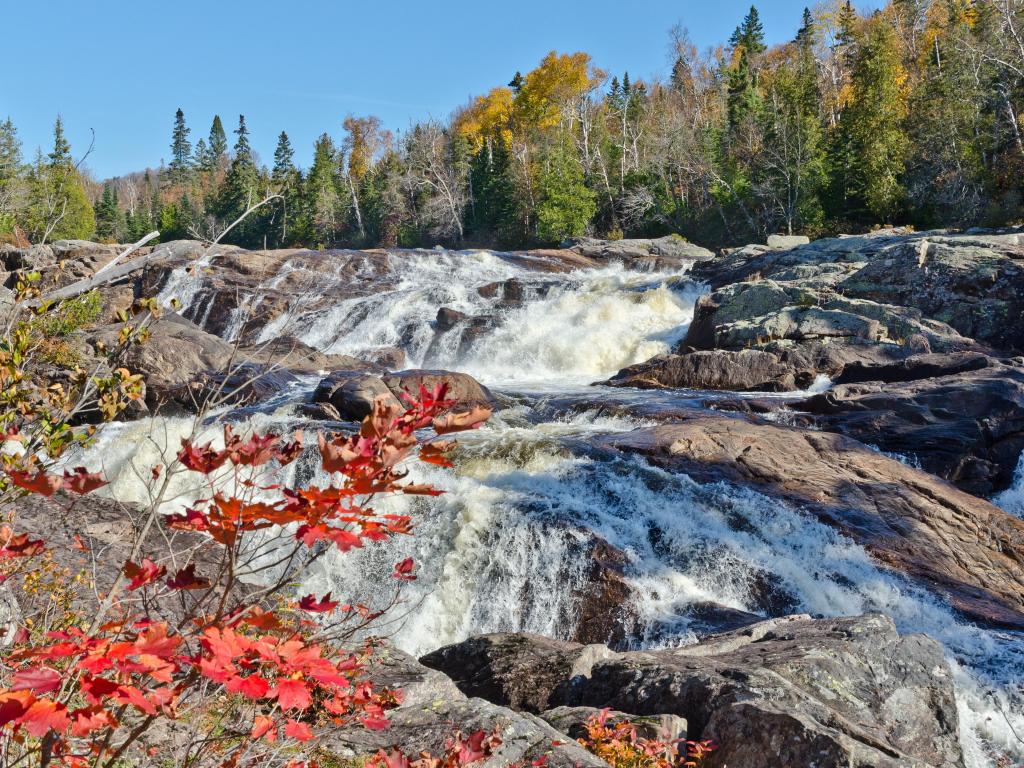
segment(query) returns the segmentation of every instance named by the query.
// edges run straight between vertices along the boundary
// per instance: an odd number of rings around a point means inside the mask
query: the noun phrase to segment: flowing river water
[[[955,672],[963,744],[969,766],[991,765],[989,745],[1024,758],[1024,718],[1020,688],[1024,681],[1024,639],[1019,634],[981,629],[960,620],[941,602],[874,562],[864,549],[797,509],[753,491],[721,483],[704,485],[636,458],[596,451],[592,439],[646,425],[642,414],[668,406],[696,402],[697,393],[624,391],[590,384],[672,347],[684,335],[702,287],[687,280],[684,268],[660,272],[633,271],[620,265],[556,273],[524,257],[481,252],[393,252],[386,257],[389,279],[363,296],[340,291],[354,269],[334,274],[326,258],[312,271],[308,261],[289,259],[267,276],[264,286],[301,285],[289,311],[257,332],[263,342],[287,333],[325,352],[362,356],[390,346],[404,349],[408,366],[467,371],[502,397],[503,406],[485,427],[462,438],[454,471],[417,464],[414,475],[448,492],[437,499],[395,498],[385,503],[407,507],[417,521],[416,536],[323,560],[305,587],[371,603],[397,560],[412,555],[420,565],[419,576],[384,629],[405,650],[418,654],[481,632],[526,630],[557,637],[569,636],[576,623],[587,578],[589,547],[597,536],[625,555],[625,579],[633,591],[629,644],[650,648],[694,641],[686,606],[706,600],[754,612],[762,609],[765,581],[786,597],[786,611],[831,616],[877,611],[892,616],[901,632],[926,632],[944,644]],[[191,423],[185,419],[160,419],[113,426],[88,458],[117,477],[109,492],[128,500],[143,492],[131,465],[149,466],[161,447],[174,449]],[[317,383],[312,376],[248,417],[255,429],[299,427],[294,408]],[[160,298],[181,298],[185,314],[201,323],[211,310],[202,290],[203,270],[179,270],[172,275]],[[432,324],[440,307],[490,319],[482,329],[465,320],[441,336]],[[311,453],[288,469],[290,483],[316,482],[320,471]],[[486,287],[515,278],[518,301],[497,305]],[[257,296],[246,296],[223,335],[230,340],[241,332],[244,310]],[[996,500],[1019,514],[1024,491],[1017,489]],[[606,405],[621,404],[610,417]]]

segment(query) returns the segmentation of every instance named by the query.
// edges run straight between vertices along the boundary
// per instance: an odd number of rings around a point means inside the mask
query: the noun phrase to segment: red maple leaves
[[[300,434],[290,442],[272,434],[241,437],[225,426],[222,448],[184,440],[177,457],[182,468],[209,478],[210,496],[175,514],[159,516],[170,535],[182,530],[195,535],[195,552],[205,551],[203,559],[140,556],[122,564],[123,576],[106,600],[118,617],[96,627],[72,625],[39,634],[18,627],[0,665],[0,738],[37,739],[49,762],[75,768],[110,755],[110,745],[130,745],[155,718],[176,718],[180,706],[214,690],[248,704],[251,720],[250,739],[269,744],[284,739],[300,745],[315,738],[315,723],[357,721],[372,729],[387,727],[386,712],[400,701],[398,692],[376,689],[364,678],[365,657],[312,639],[323,622],[370,621],[381,614],[361,605],[343,605],[331,595],[305,595],[289,605],[318,618],[297,618],[293,611],[277,612],[282,604],[251,599],[233,574],[246,540],[267,529],[300,552],[328,544],[343,552],[412,532],[410,517],[374,511],[371,501],[380,494],[438,494],[434,488],[407,482],[402,463],[416,455],[419,431],[431,427],[439,434],[478,427],[491,413],[483,407],[445,414],[453,407],[443,386],[408,397],[405,411],[378,400],[356,435],[319,435],[320,464],[337,481],[328,487],[280,488],[243,476],[273,463],[280,467],[295,461],[304,451]],[[8,481],[25,491],[51,497],[60,491],[84,495],[106,484],[100,476],[78,467],[55,475],[29,462],[26,469],[5,468]],[[497,738],[478,734],[454,740],[448,758],[431,766],[457,766],[489,754]],[[0,526],[0,562],[40,555],[45,543]],[[139,605],[155,606],[171,595],[186,611],[184,620],[168,624],[162,611],[133,615]],[[420,446],[420,460],[449,467],[450,440]],[[396,563],[392,576],[404,582],[416,579],[412,558]],[[173,468],[158,467],[150,474],[155,483]],[[91,551],[76,538],[78,551]],[[230,749],[223,765],[234,764]]]

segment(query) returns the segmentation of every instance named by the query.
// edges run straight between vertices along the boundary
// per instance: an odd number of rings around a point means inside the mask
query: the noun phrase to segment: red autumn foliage
[[[381,610],[308,594],[292,604],[276,598],[330,547],[342,552],[410,533],[413,522],[406,516],[377,512],[372,503],[379,495],[435,493],[433,489],[408,483],[402,462],[416,455],[419,430],[452,431],[477,427],[490,413],[478,409],[448,420],[442,415],[453,406],[442,386],[409,399],[406,411],[378,402],[356,435],[320,435],[321,466],[335,479],[328,487],[282,488],[262,482],[262,472],[292,463],[304,449],[299,435],[289,442],[276,435],[239,436],[225,426],[223,448],[184,439],[176,460],[149,473],[154,484],[183,471],[198,475],[210,493],[179,512],[164,515],[154,503],[142,528],[163,526],[165,537],[190,536],[184,561],[145,550],[152,540],[140,533],[114,582],[97,594],[93,613],[45,631],[20,626],[0,663],[0,742],[8,759],[26,764],[86,767],[129,764],[152,751],[148,735],[159,721],[182,723],[183,712],[199,734],[190,737],[182,765],[283,765],[281,743],[290,742],[288,765],[308,765],[296,755],[322,725],[358,723],[373,729],[387,727],[386,711],[400,702],[400,692],[375,688],[364,674],[369,650],[351,642],[352,633],[378,618]],[[84,495],[105,484],[103,479],[78,467],[59,475],[7,469],[9,481],[24,491],[55,498],[58,490]],[[451,768],[481,759],[499,742],[482,734],[456,738],[442,762],[408,764]],[[46,543],[0,528],[0,562],[43,556]],[[427,444],[420,455],[425,462],[444,465],[450,444]],[[396,564],[394,576],[403,581],[414,580],[412,559]],[[266,536],[285,550],[267,566]],[[244,586],[240,573],[265,576],[261,587]],[[323,617],[315,621],[298,617],[290,606]],[[75,550],[90,554],[93,549],[76,537]]]

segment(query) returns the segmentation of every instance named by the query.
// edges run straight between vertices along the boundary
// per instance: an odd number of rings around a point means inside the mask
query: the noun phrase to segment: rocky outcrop
[[[493,403],[494,397],[490,391],[468,374],[448,371],[411,369],[385,375],[382,380],[391,392],[398,398],[403,392],[417,395],[421,386],[430,391],[442,384],[447,385],[446,398],[458,401],[460,405],[487,405]]]
[[[984,500],[976,498],[927,473],[890,458],[842,435],[779,426],[748,417],[716,415],[694,410],[689,420],[638,430],[602,440],[602,444],[615,450],[644,455],[653,462],[688,474],[699,482],[724,481],[754,488],[810,512],[864,546],[881,563],[904,573],[936,593],[965,616],[990,625],[1024,629],[1024,523]]]
[[[402,704],[387,714],[391,724],[385,729],[377,731],[367,729],[358,724],[342,728],[327,728],[320,737],[321,751],[339,758],[359,761],[379,750],[398,746],[410,757],[424,750],[440,756],[456,728],[466,735],[481,730],[489,733],[497,731],[503,743],[490,759],[473,764],[482,768],[502,768],[511,764],[530,765],[544,756],[544,764],[556,768],[608,768],[607,763],[591,754],[543,719],[527,712],[514,710],[480,698],[468,698],[444,675],[423,666],[407,655],[385,646],[376,653],[368,674],[376,685],[401,688],[404,694]]]
[[[677,267],[691,262],[714,259],[714,253],[704,248],[691,243],[678,236],[672,235],[656,239],[628,239],[609,241],[586,238],[576,238],[563,243],[563,248],[567,249],[599,262],[621,261],[633,268],[645,268],[653,270]]]
[[[686,719],[689,739],[712,739],[720,746],[703,765],[713,768],[764,768],[768,766],[875,766],[882,768],[929,766],[957,768],[963,764],[958,739],[958,721],[950,671],[939,644],[922,635],[899,636],[891,620],[875,614],[861,617],[820,619],[798,616],[770,620],[678,649],[614,654],[600,647],[557,642],[524,634],[475,637],[424,656],[422,662],[449,675],[466,693],[535,707],[541,700],[563,707],[609,707],[631,715],[674,716]]]
[[[890,365],[846,367],[836,387],[793,407],[811,414],[810,425],[845,434],[890,453],[900,454],[919,463],[923,469],[946,479],[973,494],[987,497],[1010,486],[1024,445],[1024,365],[998,361],[980,354],[940,355],[918,355]]]
[[[781,361],[778,355],[762,350],[705,350],[683,355],[664,355],[624,369],[603,384],[617,387],[656,388],[679,388],[745,391],[790,391],[798,388],[798,377],[802,380],[807,377]]]

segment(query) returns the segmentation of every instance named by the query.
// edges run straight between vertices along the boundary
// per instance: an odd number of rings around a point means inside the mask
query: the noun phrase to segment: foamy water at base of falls
[[[699,289],[682,275],[633,272],[618,266],[561,275],[533,272],[492,253],[436,253],[391,256],[400,278],[391,288],[369,297],[343,300],[327,309],[318,301],[263,330],[264,340],[288,333],[326,351],[360,355],[384,346],[402,346],[412,366],[427,365],[468,372],[518,403],[498,412],[483,429],[462,437],[454,471],[414,463],[411,476],[447,491],[441,498],[390,498],[381,503],[414,516],[415,536],[321,560],[303,588],[373,605],[391,596],[393,563],[409,555],[418,562],[418,576],[379,631],[415,655],[481,632],[524,630],[565,638],[574,627],[587,574],[587,546],[596,535],[624,554],[636,621],[635,647],[661,647],[694,642],[684,611],[693,602],[712,601],[740,609],[757,611],[756,592],[767,577],[792,600],[792,611],[831,616],[878,611],[892,616],[901,632],[926,632],[946,647],[954,671],[963,745],[969,766],[990,766],[986,743],[1024,759],[1024,748],[1013,732],[1023,734],[1024,641],[1019,634],[979,629],[958,619],[946,606],[901,577],[875,564],[864,549],[798,510],[750,490],[723,484],[698,484],[685,475],[655,468],[638,458],[606,455],[592,449],[592,438],[642,427],[639,418],[597,416],[593,411],[550,413],[543,393],[576,396],[583,403],[625,397],[652,402],[678,402],[686,394],[622,392],[583,386],[668,349],[684,335]],[[111,426],[85,460],[115,479],[106,492],[124,500],[145,501],[148,466],[164,462],[195,425],[183,417]],[[435,339],[431,323],[441,305],[472,315],[496,313],[475,288],[515,277],[529,288],[524,305],[499,311],[494,328],[460,354],[458,337]],[[288,430],[303,425],[289,404],[250,417],[249,429]],[[294,484],[327,482],[310,450],[281,479]],[[195,300],[199,277],[178,277],[176,293]],[[199,490],[181,482],[169,509],[197,496]],[[1014,512],[1014,491],[995,501]]]

